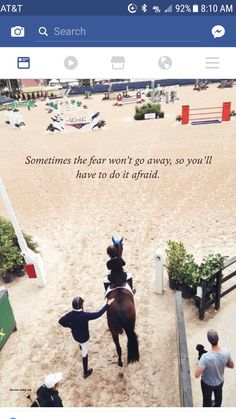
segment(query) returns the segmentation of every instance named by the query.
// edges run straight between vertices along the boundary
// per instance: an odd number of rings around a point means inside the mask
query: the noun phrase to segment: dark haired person
[[[108,276],[108,280],[113,284],[117,285],[121,285],[123,283],[127,280],[127,274],[123,271],[123,266],[125,266],[125,262],[120,255],[119,257],[118,255],[115,246],[109,246],[107,249],[107,253],[110,258],[110,259],[107,263],[107,267],[111,272]]]
[[[63,316],[59,320],[59,324],[65,327],[70,328],[74,340],[80,344],[80,348],[82,352],[83,372],[84,372],[83,377],[86,378],[92,374],[93,370],[92,368],[88,369],[88,355],[89,333],[89,328],[88,321],[96,319],[102,316],[107,310],[114,300],[114,298],[108,300],[103,308],[97,312],[92,313],[84,311],[83,304],[84,306],[84,300],[80,297],[75,297],[72,302],[73,310]]]
[[[212,393],[214,393],[215,399],[215,407],[221,407],[222,401],[222,391],[224,380],[224,373],[225,367],[234,368],[234,363],[232,359],[229,351],[225,348],[221,348],[218,344],[219,338],[218,333],[214,330],[209,330],[207,334],[208,341],[211,345],[211,350],[210,350],[202,355],[198,363],[198,366],[195,371],[195,378],[199,378],[201,375],[201,386],[203,397],[203,407],[211,407],[212,405],[211,398],[212,400]]]
[[[132,277],[125,272],[124,273],[123,267],[126,263],[125,262],[121,256],[118,256],[117,250],[115,246],[109,246],[107,249],[107,253],[110,258],[110,259],[107,263],[107,267],[111,272],[104,281],[104,285],[105,289],[106,290],[111,283],[115,286],[120,286],[126,282],[128,283],[130,287],[133,292],[134,295],[136,292],[135,288],[133,288],[133,281]]]

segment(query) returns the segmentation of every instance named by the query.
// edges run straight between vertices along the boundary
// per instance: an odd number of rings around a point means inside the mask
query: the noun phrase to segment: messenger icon
[[[221,25],[217,25],[213,27],[211,32],[212,32],[213,37],[216,38],[220,38],[224,36],[225,34],[225,28]]]

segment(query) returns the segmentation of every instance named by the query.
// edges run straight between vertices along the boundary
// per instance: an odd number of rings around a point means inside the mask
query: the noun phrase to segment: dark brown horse
[[[113,340],[115,344],[118,356],[118,366],[123,367],[122,356],[122,352],[121,347],[119,343],[119,334],[121,334],[125,331],[128,339],[127,346],[127,363],[131,363],[139,361],[139,349],[137,336],[134,330],[136,317],[133,295],[130,291],[124,288],[116,288],[109,293],[109,298],[115,298],[115,300],[108,309],[107,314],[108,325],[112,335]]]
[[[122,356],[122,352],[121,347],[119,341],[119,334],[122,334],[124,330],[128,338],[127,345],[127,363],[133,363],[139,361],[139,350],[138,339],[136,334],[134,330],[135,326],[136,315],[133,294],[128,290],[124,288],[115,288],[109,292],[109,298],[115,298],[115,300],[112,304],[108,309],[107,314],[108,325],[112,335],[113,340],[115,344],[118,356],[118,366],[123,367]],[[119,256],[123,255],[122,254],[123,246],[123,237],[120,241],[116,240],[112,237],[113,243],[117,250]]]

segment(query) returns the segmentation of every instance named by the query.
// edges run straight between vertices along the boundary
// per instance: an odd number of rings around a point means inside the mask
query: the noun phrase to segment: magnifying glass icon
[[[47,30],[46,27],[39,27],[38,31],[40,35],[44,36],[48,36]]]

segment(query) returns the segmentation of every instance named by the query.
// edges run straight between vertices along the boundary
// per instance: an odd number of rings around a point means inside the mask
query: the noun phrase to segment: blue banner
[[[112,17],[102,16],[98,18],[94,16],[68,17],[56,16],[52,17],[46,16],[36,17],[22,16],[6,17],[0,17],[0,47],[55,47],[65,46],[81,47],[96,46],[94,47],[119,46],[131,47],[148,46],[169,47],[173,46],[180,47],[236,47],[236,32],[235,17],[208,17],[182,16],[177,19],[173,16],[168,18],[162,17],[157,18],[149,16],[145,20],[138,15],[134,20],[127,17]]]

